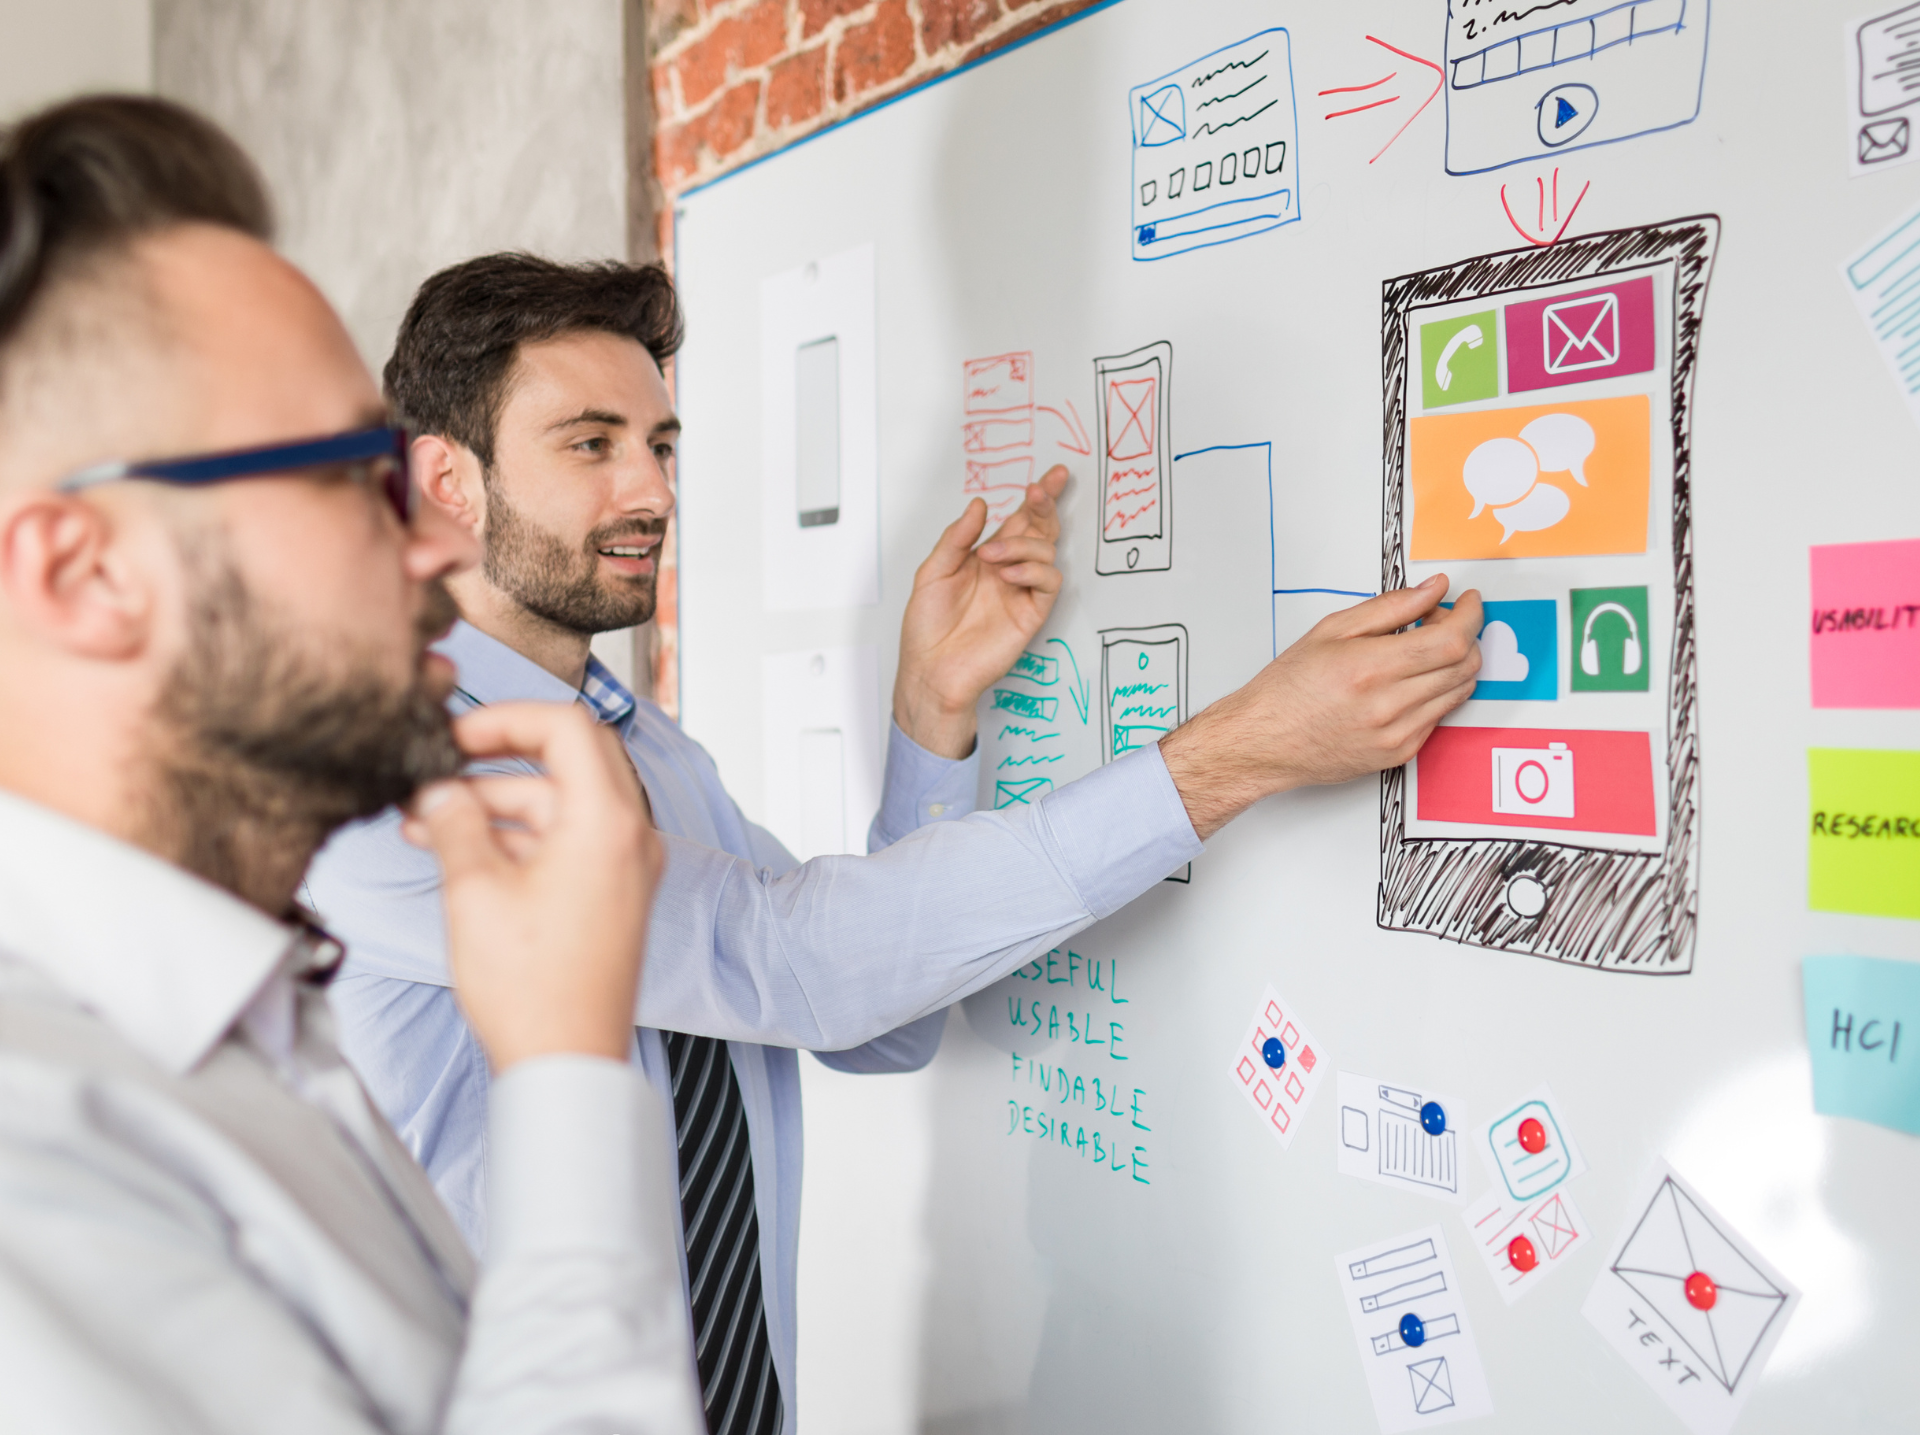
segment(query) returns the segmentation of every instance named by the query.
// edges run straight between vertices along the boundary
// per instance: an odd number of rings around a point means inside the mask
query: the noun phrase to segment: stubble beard
[[[487,514],[482,571],[487,580],[534,616],[569,632],[588,636],[635,626],[651,620],[656,608],[656,576],[606,579],[601,573],[598,549],[664,535],[666,520],[657,519],[606,525],[591,532],[580,547],[574,548],[515,509],[497,478],[489,473],[487,480]],[[660,547],[654,549],[656,566]]]
[[[201,535],[183,546],[191,587],[187,645],[156,701],[148,761],[154,779],[146,822],[149,844],[184,867],[277,915],[287,906],[314,851],[339,827],[407,800],[425,783],[455,775],[463,764],[442,699],[417,660],[457,614],[451,596],[437,579],[429,587],[416,626],[411,680],[397,683],[369,653],[343,661],[251,592],[217,536]]]

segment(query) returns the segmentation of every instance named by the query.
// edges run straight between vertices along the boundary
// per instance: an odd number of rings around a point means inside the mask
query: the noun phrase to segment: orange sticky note
[[[1411,420],[1410,475],[1414,504],[1410,556],[1414,561],[1640,553],[1647,550],[1651,438],[1650,398],[1633,396],[1422,417]]]

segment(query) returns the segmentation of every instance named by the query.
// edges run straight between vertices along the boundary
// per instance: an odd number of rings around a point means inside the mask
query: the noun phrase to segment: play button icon
[[[1588,130],[1598,111],[1598,96],[1593,88],[1584,84],[1570,83],[1557,86],[1542,96],[1537,105],[1537,121],[1539,137],[1542,143],[1550,148],[1560,148]]]

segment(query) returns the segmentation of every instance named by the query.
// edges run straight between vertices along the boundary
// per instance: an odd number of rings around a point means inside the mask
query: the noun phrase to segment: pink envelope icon
[[[1582,383],[1653,370],[1657,356],[1653,277],[1637,276],[1584,290],[1507,304],[1504,313],[1509,391],[1515,393]]]

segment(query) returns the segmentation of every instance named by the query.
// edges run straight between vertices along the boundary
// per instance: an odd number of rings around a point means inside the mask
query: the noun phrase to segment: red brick
[[[650,42],[654,53],[658,53],[686,31],[696,27],[699,21],[697,0],[653,0],[648,17]]]
[[[853,100],[905,74],[915,62],[914,31],[905,0],[884,0],[870,21],[849,27],[842,33],[834,58],[833,97],[838,104]]]
[[[663,121],[678,114],[679,108],[674,98],[671,80],[671,66],[666,64],[652,66],[650,77],[653,95],[655,115]]]
[[[798,0],[799,9],[803,20],[802,39],[813,38],[835,18],[854,14],[868,9],[874,0]]]
[[[704,116],[679,123],[662,125],[656,130],[654,143],[656,175],[665,189],[672,193],[697,174],[700,166],[700,142],[704,127]]]
[[[777,129],[816,118],[824,107],[826,78],[826,48],[823,44],[780,61],[769,73],[766,89],[766,123],[769,129]]]
[[[761,87],[761,82],[756,79],[744,81],[727,90],[707,113],[706,145],[716,157],[723,160],[748,144],[755,132]]]
[[[785,50],[787,21],[785,0],[759,0],[759,4],[719,22],[709,33],[687,46],[673,62],[679,78],[682,98],[689,108],[696,108],[741,72],[759,68]]]
[[[655,136],[655,162],[658,179],[668,191],[675,191],[699,175],[714,162],[723,161],[747,145],[754,135],[759,101],[760,81],[746,80],[726,91],[706,110],[686,120],[661,126]]]
[[[1002,15],[999,0],[921,0],[922,20],[921,31],[923,51],[931,58],[947,46],[968,44],[992,26]]]
[[[978,45],[944,67],[953,68],[970,63],[1097,4],[1101,0],[1066,0],[1062,3],[1045,4],[1045,0],[1005,0],[1010,13],[1040,11],[1021,22],[993,36],[990,41]]]

